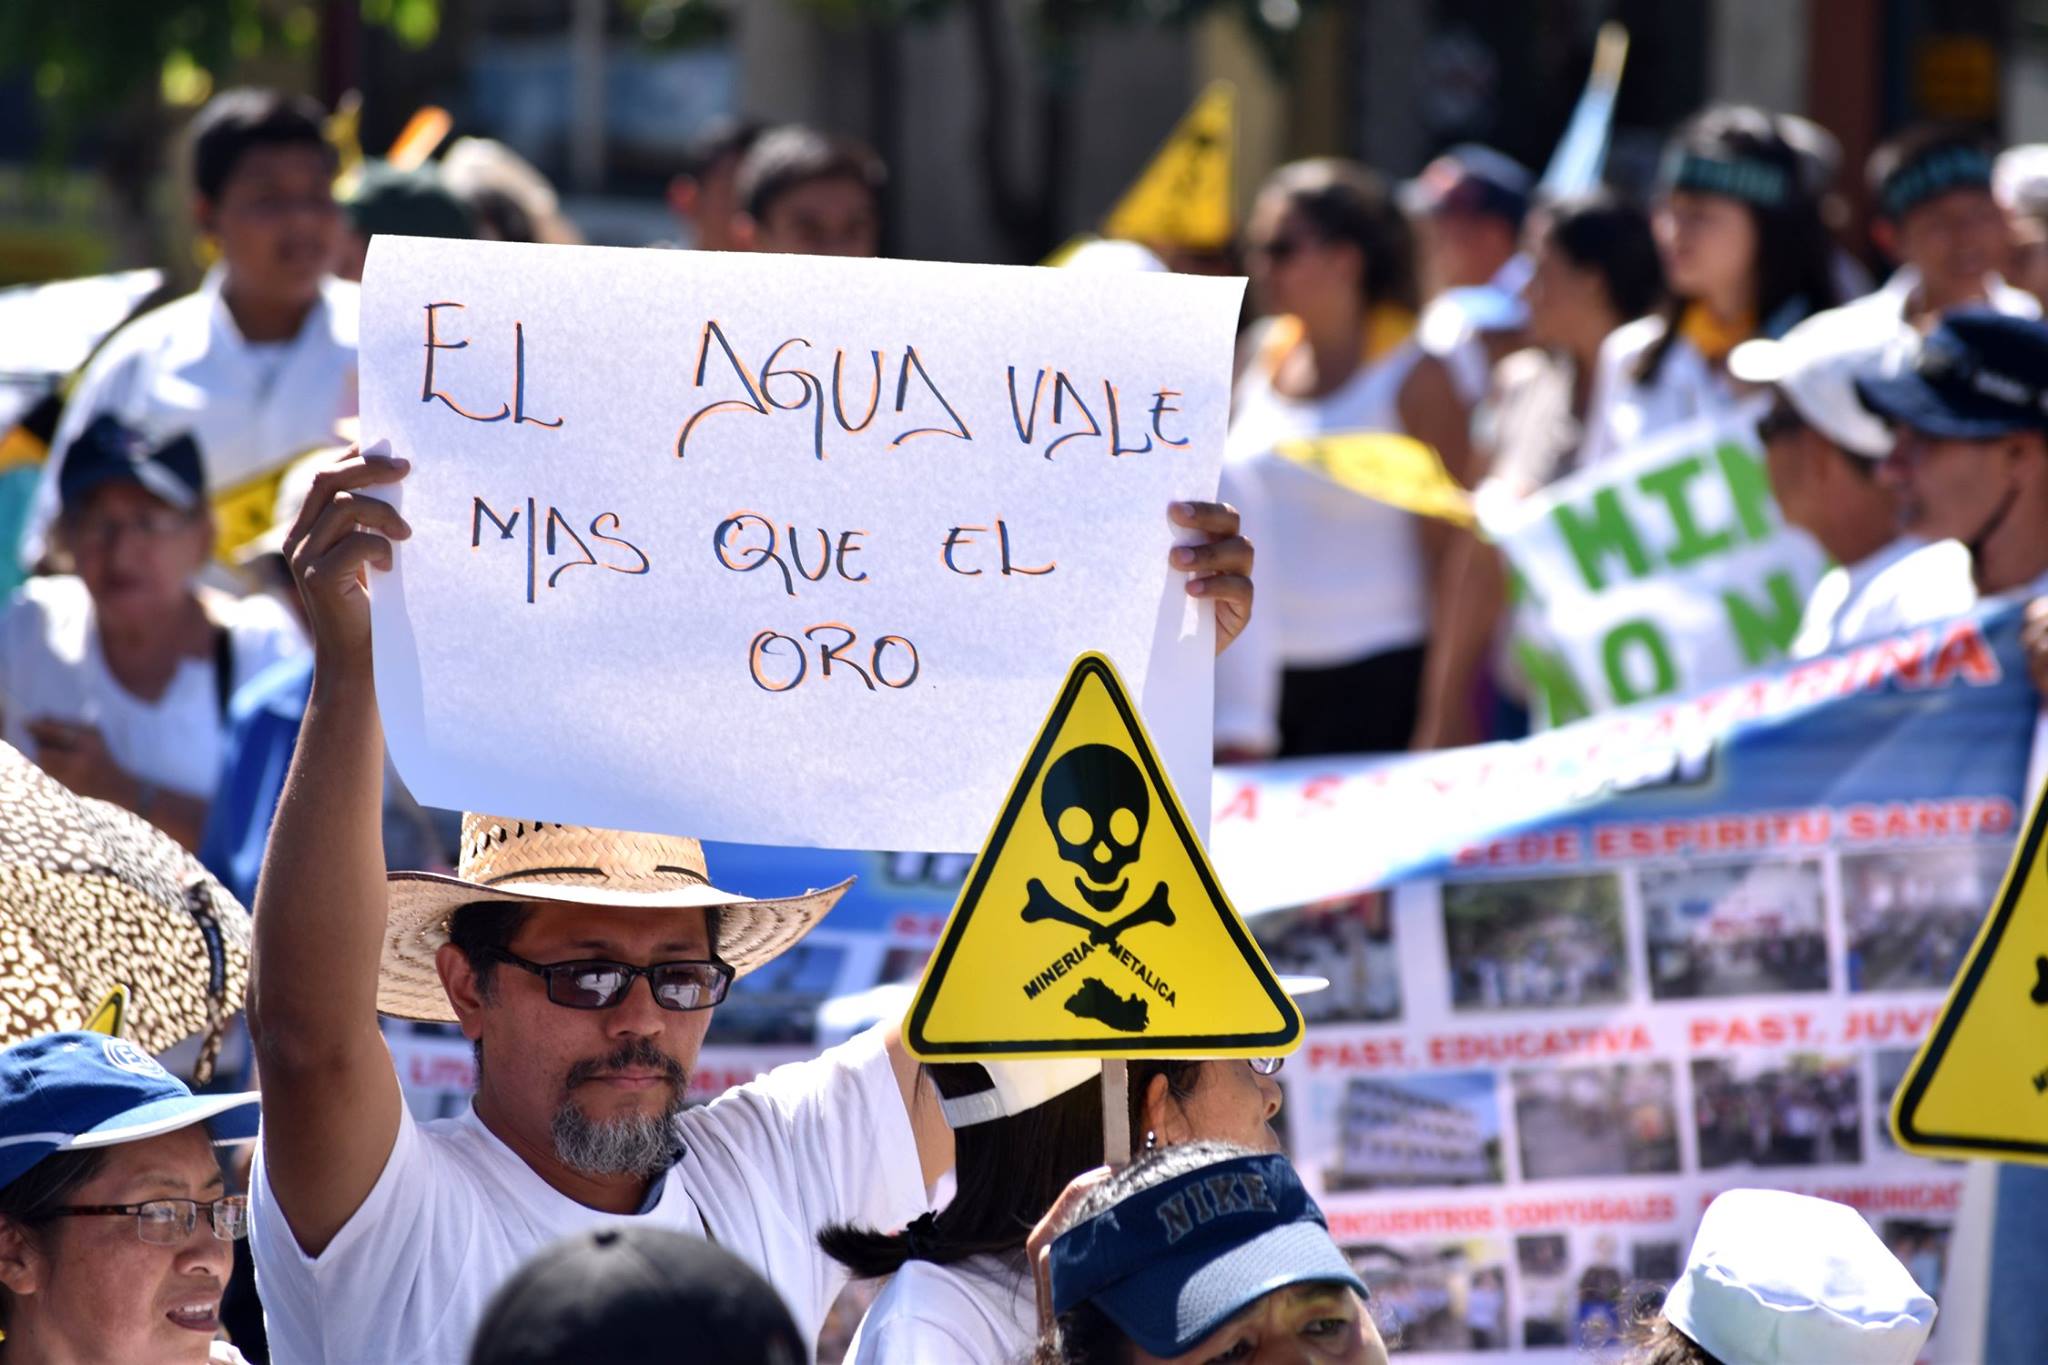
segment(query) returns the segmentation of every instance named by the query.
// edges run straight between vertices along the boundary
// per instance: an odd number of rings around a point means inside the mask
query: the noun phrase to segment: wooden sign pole
[[[1126,1061],[1119,1059],[1105,1059],[1102,1064],[1101,1084],[1104,1142],[1104,1163],[1114,1170],[1129,1163],[1131,1150],[1131,1131],[1129,1115],[1129,1087]]]

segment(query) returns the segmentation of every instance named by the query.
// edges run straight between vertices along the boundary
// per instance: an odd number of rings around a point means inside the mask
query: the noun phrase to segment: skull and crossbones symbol
[[[1041,789],[1041,808],[1063,860],[1081,869],[1073,883],[1084,904],[1096,915],[1113,915],[1132,894],[1126,870],[1138,856],[1149,816],[1149,792],[1141,771],[1127,754],[1109,745],[1086,744],[1067,751],[1048,771]],[[1143,904],[1116,920],[1104,922],[1073,908],[1048,891],[1038,878],[1027,882],[1027,901],[1021,913],[1024,921],[1052,920],[1086,931],[1094,943],[1106,946],[1135,925],[1154,922],[1170,925],[1176,921],[1162,880]]]

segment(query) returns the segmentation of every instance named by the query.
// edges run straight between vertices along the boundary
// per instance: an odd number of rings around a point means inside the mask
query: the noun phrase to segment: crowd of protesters
[[[1097,1062],[918,1066],[886,1026],[687,1111],[681,1099],[711,1014],[736,976],[794,944],[844,888],[757,902],[716,890],[695,840],[422,811],[385,758],[362,579],[410,531],[378,491],[404,478],[405,462],[333,456],[355,417],[358,277],[377,233],[570,243],[578,234],[545,180],[499,144],[464,138],[429,165],[341,167],[308,100],[248,89],[219,95],[194,123],[190,200],[218,260],[195,293],[150,303],[103,341],[43,418],[49,458],[18,499],[20,585],[0,618],[0,720],[6,739],[63,784],[154,822],[256,907],[248,1022],[263,1122],[246,1190],[227,1190],[209,1144],[253,1138],[254,1095],[196,1096],[133,1046],[58,1033],[0,1053],[0,1360],[479,1361],[607,1359],[680,1331],[736,1360],[803,1361],[848,1278],[888,1280],[852,1348],[857,1361],[1382,1360],[1366,1290],[1277,1147],[1277,1060],[1134,1063],[1129,1078],[1130,1165],[1102,1173],[1103,1089]],[[1523,498],[1684,423],[1765,399],[1757,431],[1780,508],[1836,561],[1808,604],[1794,652],[1811,654],[2048,585],[2048,283],[2048,148],[1998,149],[1964,130],[1907,129],[1868,164],[1880,285],[1826,228],[1821,204],[1841,170],[1827,135],[1801,121],[1733,106],[1706,110],[1677,131],[1648,204],[1606,190],[1547,201],[1522,166],[1486,147],[1455,147],[1404,185],[1337,158],[1285,165],[1257,193],[1239,245],[1251,282],[1219,502],[1171,510],[1200,541],[1175,565],[1218,608],[1218,756],[1241,759],[1430,748],[1522,733],[1527,699],[1503,652],[1508,574],[1497,552],[1462,528],[1341,491],[1281,450],[1300,436],[1392,431],[1426,442],[1458,483]],[[1780,1361],[1771,1313],[1817,1302],[1877,1359],[1912,1360],[1934,1311],[1883,1246],[1802,1210],[1729,1208],[1717,1203],[1643,1359]],[[880,247],[886,167],[859,143],[804,127],[726,124],[706,134],[668,190],[687,247],[868,257]],[[477,1098],[459,1117],[417,1123],[403,1102],[379,1017],[452,1023],[476,1046]],[[248,1233],[266,1332],[219,1341],[235,1241]],[[1823,1239],[1803,1260],[1758,1241],[1765,1217]]]

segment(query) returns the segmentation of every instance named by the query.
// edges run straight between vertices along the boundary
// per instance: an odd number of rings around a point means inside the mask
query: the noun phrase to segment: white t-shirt
[[[63,455],[94,416],[109,412],[158,443],[189,431],[199,448],[209,494],[216,499],[318,447],[335,444],[337,421],[357,413],[358,285],[329,277],[296,337],[287,342],[252,344],[243,338],[221,294],[222,270],[215,269],[197,290],[136,318],[115,333],[88,365],[64,407],[21,548],[23,564],[33,564],[45,548],[45,533],[58,512],[57,486]]]
[[[1967,613],[1979,603],[1967,548],[1956,540],[1944,540],[1930,544],[1922,543],[1879,569],[1843,606],[1836,618],[1831,649],[1858,643]]]
[[[151,703],[127,692],[109,671],[101,646],[90,595],[81,579],[69,575],[32,578],[23,583],[0,614],[0,709],[6,742],[33,756],[37,749],[26,728],[28,720],[48,718],[98,727],[114,759],[129,775],[177,793],[210,798],[217,784],[224,756],[225,732],[214,658],[185,658],[161,698]],[[238,599],[211,593],[208,613],[229,635],[234,689],[305,646],[296,623],[280,604],[265,595]]]
[[[909,1260],[890,1279],[864,1317],[845,1358],[852,1365],[921,1365],[925,1362],[943,1362],[947,1365],[1015,1365],[1030,1354],[1038,1333],[1035,1288],[1020,1256],[1014,1260],[983,1254],[949,1265]]]
[[[1608,335],[1601,345],[1592,382],[1579,467],[1588,468],[1635,446],[1665,429],[1725,410],[1739,401],[1734,385],[1719,366],[1710,365],[1693,343],[1680,335],[1670,346],[1655,377],[1647,384],[1635,378],[1641,358],[1665,335],[1665,319],[1654,315],[1627,323]]]
[[[1967,551],[1954,540],[1932,545],[1916,536],[1900,536],[1863,560],[1833,568],[1815,585],[1789,651],[1790,658],[1810,658],[1928,620],[1968,611],[1976,598],[1969,572]],[[1890,577],[1881,596],[1873,599],[1870,590],[1894,567],[1911,558],[1916,561],[1907,572]],[[1900,619],[1910,613],[1916,620]]]
[[[684,1154],[662,1179],[644,1213],[616,1215],[589,1208],[555,1190],[468,1112],[419,1125],[404,1111],[386,1167],[362,1204],[317,1258],[302,1254],[270,1190],[260,1142],[252,1178],[251,1242],[274,1360],[291,1364],[398,1365],[466,1361],[471,1338],[490,1295],[534,1253],[555,1240],[597,1226],[645,1221],[709,1237],[760,1271],[780,1292],[806,1342],[813,1342],[848,1272],[816,1245],[816,1231],[831,1222],[895,1228],[924,1210],[926,1198],[915,1140],[879,1028],[804,1062],[788,1064],[677,1118]],[[688,1359],[688,1323],[678,1323],[678,1353]]]
[[[1344,385],[1324,399],[1299,401],[1275,391],[1263,363],[1252,363],[1238,383],[1226,448],[1226,466],[1234,478],[1257,480],[1256,521],[1248,515],[1243,529],[1256,548],[1259,601],[1252,620],[1269,619],[1274,655],[1282,667],[1330,667],[1423,643],[1428,631],[1428,598],[1416,516],[1347,490],[1323,475],[1274,452],[1281,441],[1325,434],[1402,431],[1398,394],[1423,352],[1411,339],[1371,366],[1362,366]]]

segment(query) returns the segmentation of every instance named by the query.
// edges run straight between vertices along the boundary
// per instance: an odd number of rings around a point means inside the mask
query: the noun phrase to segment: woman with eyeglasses
[[[1283,166],[1262,187],[1246,229],[1247,266],[1264,320],[1248,332],[1226,451],[1225,479],[1260,556],[1260,609],[1235,651],[1218,662],[1219,751],[1230,757],[1406,750],[1417,735],[1437,573],[1451,540],[1449,528],[1349,491],[1296,455],[1298,442],[1322,436],[1398,432],[1435,448],[1454,477],[1467,471],[1469,415],[1443,362],[1424,353],[1416,336],[1418,297],[1412,230],[1378,177],[1356,163],[1320,158]]]
[[[257,1127],[257,1094],[195,1095],[133,1044],[93,1032],[50,1034],[0,1051],[0,1334],[0,1362],[11,1365],[98,1361],[137,1365],[238,1365],[243,1355],[217,1337],[220,1302],[248,1216],[245,1196],[228,1193],[214,1144],[254,1140]]]
[[[0,613],[0,734],[73,792],[122,805],[197,850],[222,766],[229,701],[238,686],[305,646],[286,609],[268,597],[234,598],[197,583],[215,544],[200,453],[191,437],[154,438],[104,415],[94,420],[66,451],[59,482],[58,536],[74,572],[30,578]]]
[[[1601,348],[1580,465],[1596,464],[1686,421],[1725,411],[1739,398],[1726,367],[1735,346],[1754,337],[1780,337],[1800,320],[1839,302],[1832,244],[1792,129],[1782,117],[1760,109],[1726,105],[1699,113],[1675,134],[1665,156],[1651,222],[1670,288],[1659,310],[1614,331]]]
[[[954,1365],[1005,1365],[1026,1355],[1040,1330],[1025,1238],[1075,1176],[1102,1164],[1104,1152],[1099,1060],[1063,1060],[936,1064],[929,1069],[955,1137],[956,1192],[946,1205],[893,1234],[847,1226],[828,1227],[819,1234],[819,1244],[861,1279],[888,1278],[847,1351],[852,1365],[944,1360]],[[1278,1057],[1243,1060],[1160,1060],[1129,1063],[1130,1122],[1134,1153],[1196,1139],[1220,1139],[1275,1153],[1281,1145],[1270,1124],[1281,1104]]]

